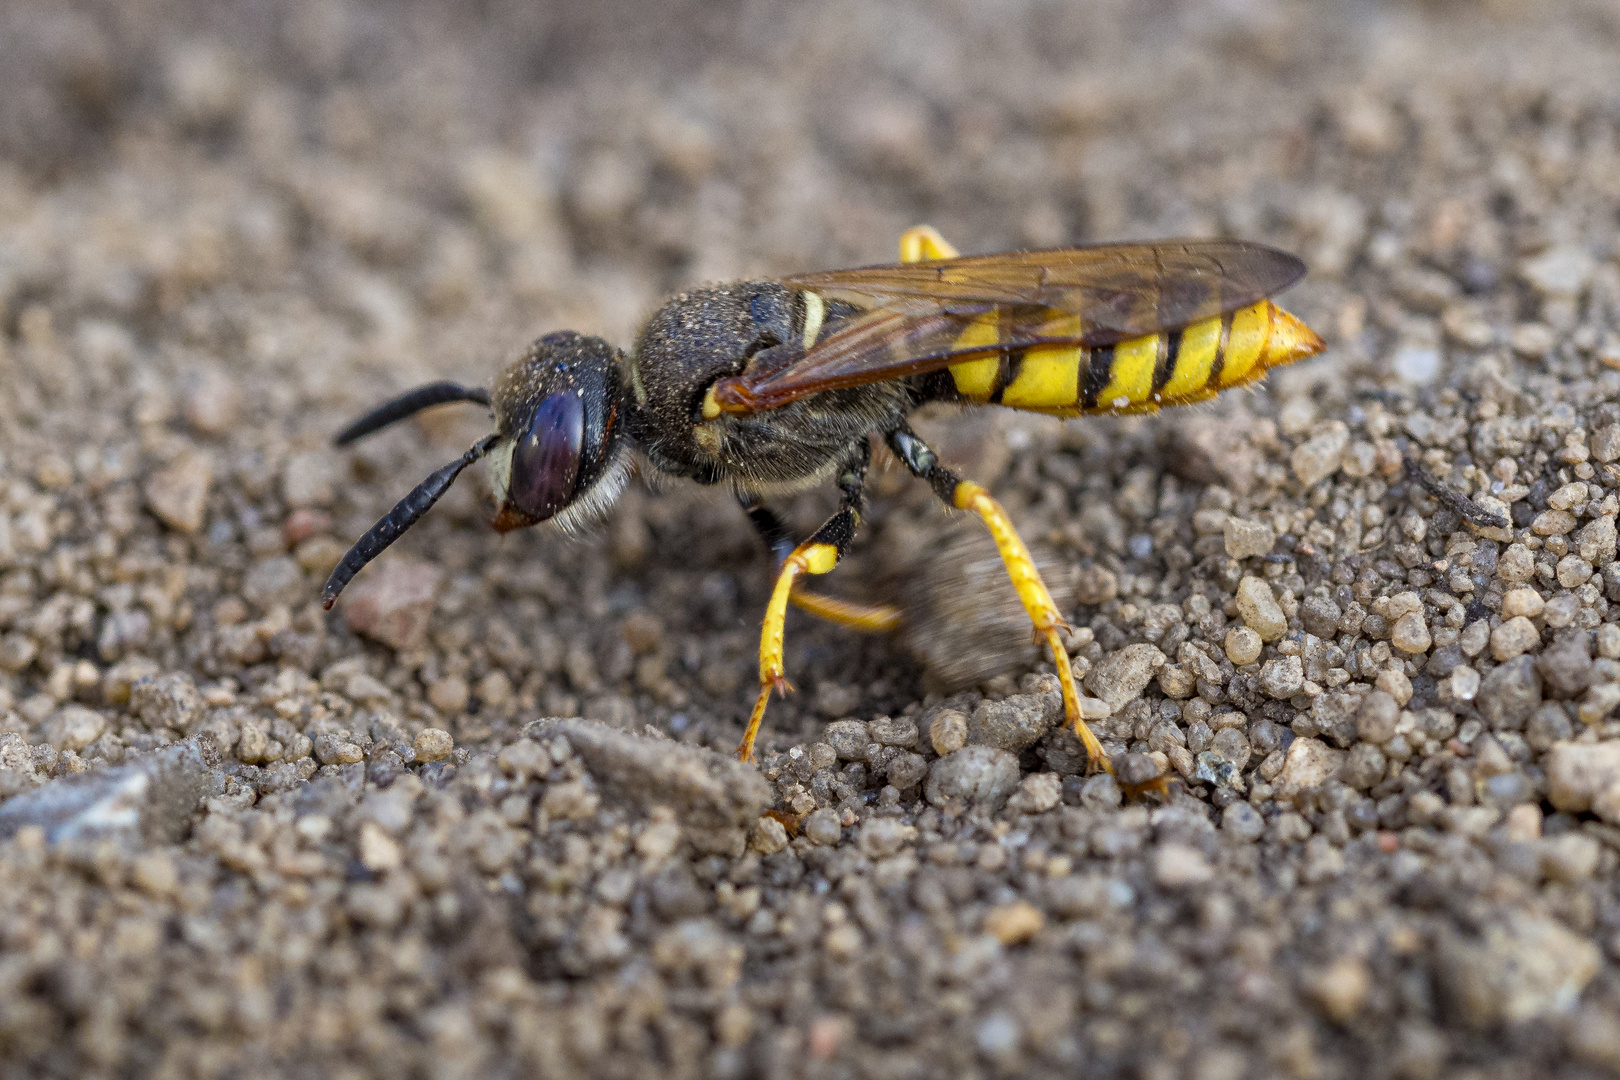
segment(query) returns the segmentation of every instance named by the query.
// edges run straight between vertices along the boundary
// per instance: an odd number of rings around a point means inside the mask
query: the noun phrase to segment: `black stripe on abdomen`
[[[1098,395],[1110,382],[1115,353],[1114,345],[1093,347],[1089,352],[1089,357],[1083,376],[1081,388],[1081,406],[1087,409],[1095,408]]]

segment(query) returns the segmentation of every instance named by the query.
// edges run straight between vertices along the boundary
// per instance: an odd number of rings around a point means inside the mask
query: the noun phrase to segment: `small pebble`
[[[1019,900],[991,909],[985,916],[985,930],[1007,947],[1020,945],[1032,940],[1045,926],[1045,916],[1040,910],[1026,901]]]
[[[1297,656],[1284,656],[1269,661],[1262,667],[1258,681],[1259,689],[1269,697],[1278,700],[1285,700],[1300,692],[1304,685],[1304,671],[1302,659]]]
[[[1348,428],[1340,422],[1334,422],[1328,431],[1314,437],[1294,450],[1290,460],[1291,467],[1301,483],[1308,487],[1330,476],[1338,470],[1349,440]]]
[[[892,818],[874,818],[862,823],[857,834],[857,844],[862,854],[871,859],[882,859],[896,854],[913,842],[918,834],[917,828]]]
[[[426,632],[444,576],[443,571],[433,564],[409,558],[385,558],[373,563],[348,588],[342,596],[344,618],[355,631],[398,650],[408,648],[420,641]]]
[[[772,855],[786,848],[789,841],[786,829],[782,822],[771,816],[762,816],[755,823],[749,835],[749,848],[760,855]]]
[[[1255,662],[1261,655],[1263,644],[1259,634],[1248,626],[1235,627],[1227,632],[1224,643],[1226,655],[1234,665],[1241,667]]]
[[[1620,740],[1608,740],[1592,744],[1558,743],[1543,760],[1548,782],[1548,799],[1556,809],[1570,813],[1594,812],[1611,824],[1620,824]]]
[[[1117,779],[1119,784],[1136,787],[1150,783],[1161,775],[1163,771],[1161,763],[1149,754],[1137,753],[1127,753],[1115,761]]]
[[[289,457],[283,470],[282,491],[288,506],[295,508],[325,506],[331,502],[340,479],[340,473],[337,459],[331,452],[322,450],[299,453]]]
[[[213,470],[206,457],[198,453],[186,453],[172,464],[149,477],[145,486],[146,503],[151,510],[170,529],[189,534],[198,532],[203,524],[206,505],[213,480]]]
[[[1493,657],[1499,661],[1507,661],[1522,655],[1540,643],[1540,634],[1529,618],[1521,615],[1510,619],[1494,629],[1491,634],[1490,646]]]
[[[1155,880],[1162,887],[1176,889],[1205,884],[1213,878],[1214,870],[1202,853],[1196,849],[1182,844],[1168,843],[1161,846],[1155,854],[1153,865]]]
[[[1273,780],[1278,801],[1291,801],[1302,793],[1315,789],[1338,775],[1345,759],[1344,752],[1330,747],[1316,738],[1296,738],[1288,749],[1282,769]]]
[[[433,728],[425,728],[413,740],[413,749],[418,762],[429,762],[443,760],[449,757],[454,747],[453,741],[449,733],[441,729]]]
[[[1222,828],[1223,832],[1249,842],[1257,841],[1264,832],[1265,820],[1255,808],[1246,802],[1235,802],[1226,807],[1222,814]]]
[[[62,751],[79,751],[90,745],[107,729],[107,719],[100,713],[77,704],[69,704],[56,711],[43,725],[44,742]]]
[[[1566,511],[1556,510],[1547,510],[1537,515],[1531,522],[1531,531],[1541,536],[1564,536],[1575,529],[1577,522],[1574,516]]]
[[[1552,296],[1571,297],[1579,295],[1592,277],[1596,264],[1592,257],[1579,247],[1572,245],[1559,245],[1551,248],[1520,265],[1520,275],[1539,292]]]
[[[917,724],[908,717],[881,717],[868,724],[868,733],[871,741],[882,746],[911,747],[916,743],[918,736]]]
[[[942,757],[962,748],[967,742],[967,719],[961,712],[954,710],[943,710],[935,715],[930,722],[929,730],[930,742],[937,754]]]
[[[1329,1019],[1340,1024],[1347,1024],[1359,1014],[1367,999],[1372,988],[1372,975],[1365,962],[1356,956],[1344,956],[1307,979],[1306,984],[1311,996]]]
[[[319,735],[313,741],[314,756],[324,765],[339,765],[359,762],[364,759],[364,752],[358,744],[332,735]]]
[[[1020,783],[1018,791],[1013,794],[1008,803],[1009,813],[1040,814],[1052,809],[1060,803],[1062,796],[1062,778],[1055,773],[1043,772],[1027,775]]]
[[[1357,712],[1356,721],[1358,737],[1369,743],[1382,745],[1394,737],[1400,714],[1400,706],[1390,694],[1380,688],[1364,696]]]
[[[1396,669],[1385,669],[1376,677],[1375,684],[1377,689],[1389,695],[1402,708],[1410,701],[1413,694],[1412,684],[1404,672]]]
[[[1277,602],[1270,586],[1265,580],[1247,575],[1239,583],[1236,600],[1239,615],[1245,625],[1258,634],[1262,641],[1268,642],[1280,639],[1287,630],[1287,619]]]
[[[1227,555],[1232,558],[1239,559],[1261,556],[1270,552],[1275,542],[1275,534],[1271,527],[1262,523],[1228,516],[1224,528],[1224,542]]]
[[[1501,615],[1506,620],[1522,616],[1533,619],[1541,615],[1546,604],[1539,593],[1531,588],[1515,588],[1507,592],[1502,598]]]
[[[801,832],[812,844],[827,846],[837,844],[842,837],[842,827],[839,812],[831,808],[823,808],[814,811],[806,817],[801,826]]]
[[[449,714],[459,714],[465,710],[470,700],[470,689],[463,678],[451,675],[436,680],[428,687],[428,700],[439,712]]]
[[[1390,643],[1396,648],[1409,654],[1421,654],[1428,651],[1433,642],[1429,629],[1421,614],[1417,612],[1410,612],[1397,619],[1391,630]]]
[[[968,746],[934,762],[928,772],[925,795],[930,805],[941,806],[957,798],[972,803],[999,804],[1012,794],[1022,779],[1017,757],[1008,751],[986,746]]]
[[[198,375],[185,396],[183,408],[185,419],[194,430],[207,435],[223,435],[236,423],[241,397],[237,384],[226,373],[214,368],[207,368]]]

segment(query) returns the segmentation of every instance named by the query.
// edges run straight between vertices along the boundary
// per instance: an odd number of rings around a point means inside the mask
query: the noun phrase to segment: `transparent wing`
[[[1298,257],[1261,245],[1227,240],[1184,240],[999,254],[796,275],[782,279],[784,283],[867,309],[826,334],[809,350],[787,345],[759,354],[750,370],[716,384],[716,400],[725,412],[767,411],[814,392],[893,379],[940,369],[969,358],[1038,345],[1101,347],[1160,331],[1176,329],[1256,303],[1294,284],[1306,271]],[[995,343],[963,346],[958,343],[971,324],[995,313],[997,332]]]

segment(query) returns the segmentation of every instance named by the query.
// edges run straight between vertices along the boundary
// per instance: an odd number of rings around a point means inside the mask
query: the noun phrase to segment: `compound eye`
[[[518,510],[538,521],[552,517],[572,500],[581,464],[584,429],[584,408],[580,397],[571,391],[548,396],[537,408],[528,431],[518,442],[512,454],[508,498]]]

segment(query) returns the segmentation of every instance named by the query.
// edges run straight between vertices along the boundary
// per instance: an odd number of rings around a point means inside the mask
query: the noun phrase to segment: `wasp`
[[[1085,746],[1092,767],[1113,771],[1103,747],[1084,722],[1064,641],[1065,622],[1008,515],[986,489],[953,473],[908,425],[908,414],[927,402],[994,405],[1061,416],[1144,413],[1205,400],[1323,349],[1319,336],[1268,299],[1304,276],[1300,259],[1267,246],[1232,240],[1180,240],[962,256],[933,229],[921,225],[903,234],[899,263],[706,286],[671,298],[646,321],[630,351],[567,330],[544,335],[485,389],[438,382],[411,391],[358,418],[335,437],[340,447],[435,404],[472,401],[492,410],[495,431],[428,477],[355,543],[326,582],[322,599],[328,610],[353,576],[421,517],[469,465],[487,458],[495,510],[492,526],[502,532],[547,521],[572,529],[608,507],[626,482],[632,450],[659,472],[709,485],[727,483],[779,564],[761,628],[758,695],[736,757],[748,762],[770,697],[790,690],[783,668],[785,617],[788,603],[860,630],[894,630],[899,612],[836,600],[802,590],[802,577],[829,573],[846,553],[864,510],[863,489],[875,438],[950,507],[974,513],[987,527],[1026,613],[1053,656],[1068,725]],[[806,539],[796,543],[767,500],[830,480],[839,488],[839,509]]]

